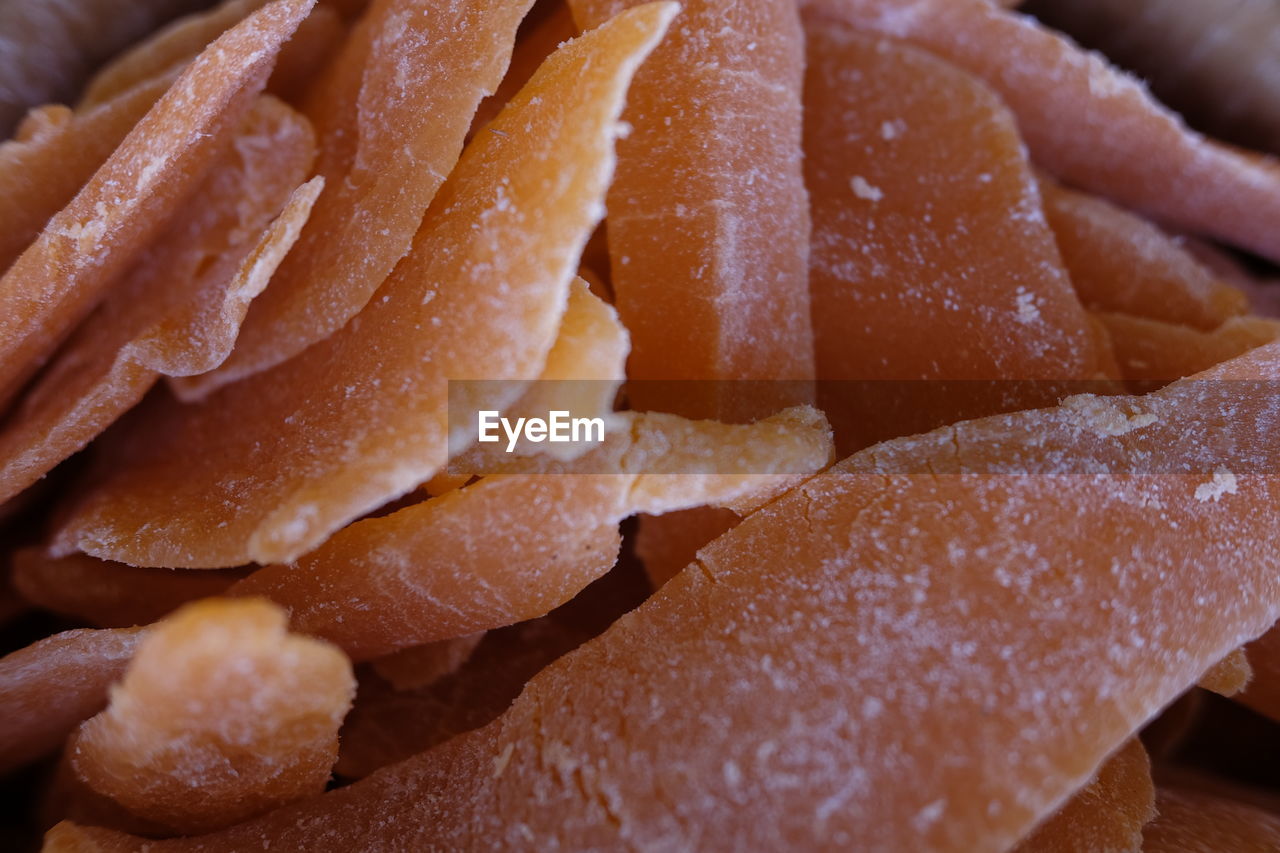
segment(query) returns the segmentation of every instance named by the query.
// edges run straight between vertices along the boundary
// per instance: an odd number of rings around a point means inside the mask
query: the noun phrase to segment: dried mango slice
[[[1117,361],[1126,380],[1168,381],[1200,372],[1280,337],[1280,322],[1252,316],[1232,318],[1214,330],[1208,331],[1148,318],[1109,313],[1097,314],[1109,332]]]
[[[267,0],[227,0],[211,10],[186,16],[168,24],[117,57],[97,72],[86,86],[76,108],[78,112],[109,101],[140,84],[192,60],[218,37],[266,4]]]
[[[625,117],[632,131],[618,146],[618,173],[608,195],[611,277],[616,306],[633,339],[628,377],[643,380],[812,379],[813,373],[807,266],[809,224],[801,162],[801,104],[803,40],[795,4],[778,0],[689,0],[651,63],[641,70],[631,91]],[[785,392],[782,399],[733,400],[729,384],[722,387],[728,399],[671,399],[669,383],[632,388],[632,406],[737,422],[771,414],[785,405],[804,402]],[[578,24],[589,27],[620,10],[637,4],[632,0],[569,0]]]
[[[343,173],[331,168],[339,158],[321,157],[320,169],[333,190],[322,199],[295,252],[286,261],[267,292],[251,308],[235,350],[225,364],[209,374],[182,383],[187,399],[200,398],[225,384],[280,363],[336,331],[361,309],[412,247],[426,211],[458,159],[471,118],[482,97],[496,89],[507,66],[518,25],[533,0],[450,0],[446,3],[417,0],[379,0],[353,37],[361,42],[347,48],[355,57],[365,56],[359,93],[339,128],[351,138],[339,142],[344,147],[354,145],[353,158]],[[310,97],[343,102],[352,94],[348,80],[329,78],[339,91],[318,91]],[[322,138],[337,129],[319,125]]]
[[[495,123],[467,151],[430,211],[413,251],[356,322],[282,366],[234,384],[198,406],[160,405],[130,423],[126,448],[115,448],[100,482],[74,509],[52,544],[56,556],[77,550],[138,565],[221,567],[291,560],[321,544],[336,528],[419,486],[446,463],[448,378],[520,379],[538,376],[555,337],[581,247],[599,217],[612,162],[612,139],[628,81],[665,26],[671,7],[651,7],[601,28],[558,51]]]
[[[1077,186],[1186,230],[1211,236],[1280,261],[1280,164],[1215,143],[1188,130],[1178,117],[1151,99],[1140,82],[1036,23],[1032,18],[1003,10],[984,0],[921,0],[905,6],[897,0],[813,0],[811,6],[863,29],[916,42],[986,81],[1010,105],[1034,159],[1055,175]]]
[[[971,76],[911,46],[863,35],[840,23],[806,16],[808,56],[805,117],[806,173],[811,191],[814,227],[811,273],[816,360],[820,380],[1090,379],[1105,370],[1098,342],[1064,269],[1012,116],[986,86]],[[851,401],[847,383],[828,382],[819,398],[833,418],[839,447],[854,450],[876,440],[918,430],[895,422],[882,396],[863,406]],[[963,414],[940,404],[932,425],[1054,400],[1042,386],[1027,382],[1025,391],[1045,398],[979,401],[974,390]],[[916,415],[932,407],[923,402],[911,408]]]
[[[372,662],[374,670],[397,690],[412,690],[428,687],[443,678],[454,673],[468,661],[488,632],[477,633],[407,648]]]
[[[6,771],[56,750],[76,726],[106,706],[109,686],[121,676],[143,634],[140,629],[90,630],[71,630],[46,638],[0,659],[0,715],[5,723],[0,728],[0,771]]]
[[[501,83],[493,93],[480,102],[471,122],[471,134],[479,132],[498,114],[506,104],[528,81],[541,63],[563,43],[577,36],[579,32],[567,5],[558,1],[548,14],[535,22],[526,33],[522,33],[517,40],[511,58],[511,62]],[[530,18],[537,13],[531,11]]]
[[[267,91],[291,104],[300,104],[311,90],[316,77],[326,66],[329,57],[335,54],[348,33],[348,27],[337,10],[328,5],[317,5],[299,27],[292,38],[282,48],[274,71],[267,85]]]
[[[762,503],[827,464],[832,450],[826,422],[814,409],[796,409],[746,427],[687,421],[664,414],[633,415],[631,428],[615,431],[603,447],[567,464],[537,456],[511,463],[556,473],[497,475],[382,517],[362,520],[338,532],[318,549],[292,564],[264,567],[233,587],[230,594],[264,596],[290,609],[293,629],[333,641],[358,661],[379,657],[414,645],[462,636],[540,616],[566,601],[616,563],[619,521],[639,511],[657,513],[710,503],[743,510]],[[720,472],[726,462],[747,473]]]
[[[1027,838],[1014,848],[1015,853],[1072,853],[1076,851],[1103,851],[1139,853],[1143,850],[1143,829],[1156,815],[1155,803],[1156,795],[1148,756],[1140,741],[1135,737],[1104,763],[1093,780]]]
[[[32,547],[14,553],[12,582],[23,598],[36,606],[104,628],[144,625],[160,619],[187,602],[220,594],[246,573],[240,570],[210,571],[190,571],[134,567],[99,560],[81,554],[58,559],[47,558],[42,549]]]
[[[51,219],[43,232],[0,279],[0,406],[8,401],[137,258],[200,183],[239,126],[264,84],[279,47],[310,9],[314,0],[277,0],[218,39],[180,77],[69,204]]]
[[[677,845],[799,849],[997,850],[1011,845],[1082,784],[1142,723],[1197,679],[1209,665],[1270,625],[1280,613],[1273,537],[1278,487],[1268,475],[1148,474],[1154,451],[1193,461],[1204,451],[1269,452],[1277,425],[1274,396],[1237,381],[1234,418],[1224,426],[1213,382],[1267,378],[1280,369],[1280,346],[1273,344],[1146,397],[1078,399],[1058,408],[993,417],[870,448],[762,508],[703,551],[698,561],[613,628],[533,678],[509,710],[492,724],[346,787],[204,839],[156,844],[151,850],[337,846],[361,849],[391,838],[405,847]],[[65,826],[52,839],[90,838],[119,850],[129,839]]]
[[[67,747],[77,776],[97,792],[113,799],[132,813],[180,832],[208,831],[255,816],[287,802],[323,791],[338,753],[338,729],[352,701],[356,686],[350,663],[338,650],[318,640],[290,635],[286,629],[287,615],[266,601],[215,599],[188,605],[148,630],[120,683],[112,689],[109,707],[83,724]]]
[[[641,559],[647,576],[655,589],[659,588],[692,562],[701,548],[736,525],[740,519],[737,513],[723,507],[699,507],[661,516],[642,515],[639,521],[635,545],[637,556]]]
[[[1253,672],[1245,650],[1241,648],[1233,651],[1208,670],[1198,682],[1198,686],[1226,697],[1237,695],[1247,688],[1252,679]]]
[[[0,145],[0,271],[4,271],[34,241],[51,217],[64,207],[107,159],[138,121],[169,88],[173,78],[163,77],[147,82],[84,114],[73,114],[64,107],[51,106],[33,113],[23,125],[19,138]]]
[[[1158,817],[1144,830],[1142,850],[1146,853],[1187,853],[1191,851],[1232,851],[1236,853],[1271,853],[1280,848],[1280,818],[1273,813],[1245,803],[1194,791],[1162,787],[1157,796]]]
[[[26,394],[11,418],[0,429],[0,500],[15,495],[83,447],[141,400],[160,375],[197,375],[218,365],[230,352],[250,301],[262,290],[296,238],[323,183],[321,178],[299,188],[314,158],[314,141],[305,119],[274,98],[264,97],[253,108],[231,147],[156,242],[115,287],[100,309],[76,332]]]
[[[1182,246],[1155,226],[1099,198],[1066,189],[1050,179],[1041,178],[1040,187],[1046,216],[1052,227],[1071,279],[1082,301],[1089,309],[1139,316],[1209,331],[1247,310],[1247,297],[1238,289],[1218,279]]]

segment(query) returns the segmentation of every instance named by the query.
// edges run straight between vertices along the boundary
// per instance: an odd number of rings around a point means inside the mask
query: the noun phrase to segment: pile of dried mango
[[[229,0],[160,28],[97,71],[71,105],[35,106],[0,148],[0,537],[8,568],[0,617],[19,637],[0,661],[0,757],[48,851],[521,849],[1019,851],[1280,850],[1280,798],[1177,757],[1235,706],[1261,726],[1280,715],[1280,606],[1280,328],[1265,270],[1280,259],[1280,162],[1197,134],[1132,77],[1033,18],[992,0]],[[485,413],[527,423],[559,411],[601,431],[555,448],[532,430],[487,445]]]

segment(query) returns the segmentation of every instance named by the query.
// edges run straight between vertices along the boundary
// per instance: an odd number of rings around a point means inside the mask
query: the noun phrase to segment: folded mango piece
[[[1187,129],[1178,116],[1152,99],[1140,82],[1028,17],[999,8],[986,0],[924,0],[904,7],[899,0],[813,0],[811,6],[862,29],[915,42],[985,80],[1007,103],[1017,117],[1021,132],[1035,161],[1070,184],[1107,197],[1184,230],[1211,236],[1280,262],[1280,166],[1274,161],[1214,143]]]
[[[78,724],[102,709],[107,703],[108,689],[122,674],[142,636],[141,629],[90,630],[67,631],[44,639],[0,659],[0,751],[0,770],[6,771],[55,751]]]
[[[1155,803],[1156,795],[1148,756],[1141,742],[1135,737],[1104,763],[1093,780],[1076,794],[1057,812],[1014,848],[1015,853],[1072,853],[1088,851],[1111,851],[1115,853],[1141,853],[1143,849],[1143,829],[1156,815]]]
[[[1234,317],[1211,331],[1204,331],[1191,327],[1158,320],[1112,313],[1101,313],[1096,315],[1108,330],[1117,361],[1125,379],[1148,382],[1168,381],[1194,374],[1268,343],[1280,336],[1280,322],[1253,316]]]
[[[93,315],[76,332],[29,389],[0,432],[0,500],[15,495],[81,449],[139,401],[161,375],[192,375],[215,368],[230,352],[247,309],[295,241],[323,181],[318,178],[299,188],[314,158],[314,141],[305,119],[274,98],[265,97],[252,109],[235,141],[182,210]]]
[[[164,617],[181,605],[191,601],[220,594],[245,575],[242,570],[192,571],[134,567],[105,561],[79,554],[57,559],[47,557],[40,547],[20,549],[12,558],[12,583],[24,600],[36,606],[104,629],[148,624]]]
[[[0,407],[7,403],[143,252],[200,183],[230,141],[266,81],[277,51],[310,9],[314,0],[276,0],[218,39],[177,80],[69,204],[51,219],[41,234],[0,279]]]
[[[278,364],[332,334],[360,311],[402,258],[411,251],[428,207],[457,161],[479,100],[497,88],[507,67],[517,27],[533,0],[450,0],[446,4],[418,0],[378,0],[344,49],[364,64],[341,60],[324,88],[307,97],[334,101],[334,106],[322,108],[335,119],[335,126],[318,125],[324,146],[332,132],[350,136],[333,142],[353,155],[346,169],[337,169],[344,157],[321,156],[320,171],[333,189],[320,202],[296,252],[288,258],[269,289],[250,310],[235,351],[219,370],[181,383],[184,397],[196,400],[227,383]],[[339,119],[335,109],[354,94],[354,101]],[[357,91],[343,75],[361,73]],[[509,203],[520,203],[519,198],[502,196]]]
[[[346,787],[205,838],[158,843],[150,850],[346,847],[496,847],[718,846],[781,849],[1003,850],[1012,845],[1097,772],[1107,757],[1215,662],[1280,616],[1280,589],[1271,539],[1279,507],[1276,480],[1240,463],[1274,464],[1275,405],[1263,381],[1280,369],[1280,346],[1273,344],[1145,397],[1083,399],[1053,409],[998,416],[880,445],[851,458],[760,509],[702,551],[699,560],[612,628],[536,676],[497,721]],[[50,836],[51,850],[90,840],[105,849],[128,849],[135,839],[63,825]],[[1234,417],[1223,425],[1221,387],[1233,384]],[[1197,472],[1226,458],[1240,471]],[[1159,458],[1173,461],[1173,474],[1154,468]]]
[[[1280,816],[1255,806],[1205,793],[1162,786],[1158,793],[1156,804],[1159,816],[1144,830],[1142,850],[1146,853],[1187,853],[1191,851],[1232,851],[1236,853],[1270,853],[1280,848]]]
[[[173,77],[161,77],[149,81],[81,114],[74,114],[62,106],[45,107],[31,113],[19,131],[19,138],[0,144],[0,271],[4,271],[34,241],[51,217],[64,207],[107,159],[140,119],[170,87]]]
[[[1246,294],[1218,278],[1179,243],[1152,224],[1097,197],[1067,189],[1043,176],[1040,183],[1045,213],[1054,232],[1066,266],[1082,302],[1091,309],[1154,319],[1209,331],[1248,309]]]
[[[140,84],[192,60],[218,37],[266,4],[267,0],[226,0],[210,10],[188,15],[168,24],[122,53],[96,72],[85,88],[76,106],[77,111],[83,111],[109,101]]]
[[[104,460],[103,478],[73,510],[52,544],[56,556],[77,550],[133,564],[212,568],[292,560],[319,545],[344,524],[418,487],[446,464],[448,381],[452,376],[510,380],[537,377],[554,342],[580,250],[598,219],[612,164],[612,141],[629,78],[660,36],[673,8],[653,6],[617,20],[557,51],[493,125],[470,146],[428,214],[413,250],[356,322],[284,365],[234,384],[196,406],[162,403],[130,422],[124,444]],[[508,399],[489,401],[499,410],[522,390],[512,382]]]
[[[689,0],[653,59],[637,76],[624,117],[632,129],[618,147],[618,173],[608,195],[608,242],[615,304],[633,339],[628,377],[641,380],[811,379],[813,375],[807,265],[809,226],[800,150],[803,40],[795,4],[778,0]],[[731,399],[731,383],[721,386],[730,399],[672,399],[670,385],[640,386],[631,391],[634,407],[737,422],[763,416],[808,399]],[[620,10],[637,4],[632,0],[569,0],[578,24],[591,27]]]
[[[287,615],[266,601],[212,599],[187,606],[151,628],[139,645],[120,684],[112,688],[109,707],[83,724],[67,746],[78,778],[140,817],[183,833],[206,831],[239,822],[293,800],[323,791],[338,753],[338,730],[355,694],[355,682],[350,663],[338,650],[318,640],[290,635],[286,629]]]
[[[1002,380],[1091,379],[1105,370],[1096,337],[1064,269],[1012,116],[983,82],[912,46],[861,34],[842,24],[807,14],[805,162],[814,220],[811,280],[818,377],[824,380]],[[839,447],[851,449],[918,429],[896,424],[880,398],[861,408],[850,401],[846,384],[828,382],[819,398],[834,420]],[[963,414],[969,417],[1054,401],[1048,393],[1042,398],[974,402]],[[955,421],[961,412],[939,409],[933,426]],[[1044,389],[1027,382],[1028,393]]]
[[[618,522],[636,512],[660,513],[709,503],[744,510],[760,505],[830,462],[831,446],[826,422],[817,411],[801,407],[749,426],[690,421],[655,413],[631,416],[630,426],[613,432],[602,447],[567,463],[545,457],[515,457],[513,469],[534,472],[487,476],[469,486],[383,516],[354,523],[293,564],[264,567],[232,587],[230,594],[264,596],[288,608],[294,630],[331,640],[359,662],[420,644],[462,636],[541,616],[566,601],[613,566],[618,555]],[[488,531],[477,541],[476,530]]]

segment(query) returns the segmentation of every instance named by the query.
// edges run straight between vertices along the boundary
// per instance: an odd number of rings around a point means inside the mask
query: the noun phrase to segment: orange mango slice
[[[1117,361],[1125,379],[1149,382],[1168,381],[1200,372],[1280,337],[1280,322],[1251,316],[1232,318],[1211,331],[1140,317],[1109,313],[1102,313],[1097,315],[1109,332]]]
[[[109,686],[121,677],[143,634],[139,629],[98,630],[82,629],[56,634],[0,659],[0,706],[3,710],[4,725],[0,729],[0,770],[6,771],[53,752],[80,723],[106,706]]]
[[[309,10],[314,0],[276,0],[218,39],[180,77],[69,204],[52,218],[41,234],[0,279],[0,406],[9,400],[111,288],[114,283],[159,233],[168,219],[197,188],[242,121],[270,71],[276,52]]]
[[[295,190],[308,173],[314,154],[314,142],[307,121],[274,98],[264,98],[252,109],[234,143],[153,246],[114,288],[100,309],[78,330],[29,389],[12,417],[0,429],[0,500],[15,495],[83,447],[141,399],[160,375],[189,375],[215,368],[230,352],[250,301],[263,289],[280,260],[293,244],[322,184],[321,178]]]
[[[1217,278],[1175,240],[1150,223],[1099,198],[1070,190],[1044,177],[1040,183],[1045,212],[1056,238],[1071,279],[1083,303],[1090,309],[1139,316],[1209,331],[1245,311],[1248,303],[1244,293]]]
[[[1070,853],[1074,851],[1130,851],[1140,853],[1143,849],[1143,829],[1156,815],[1155,803],[1156,793],[1151,774],[1150,760],[1141,742],[1135,737],[1104,763],[1093,780],[1014,849],[1015,853]]]
[[[471,134],[481,131],[525,84],[545,59],[564,42],[576,37],[579,33],[569,9],[563,2],[556,2],[549,11],[536,20],[539,10],[535,8],[524,22],[527,32],[523,27],[514,47],[509,67],[498,88],[490,95],[480,102],[471,122]]]
[[[338,751],[338,728],[354,697],[355,683],[350,663],[339,651],[317,640],[288,634],[285,612],[265,601],[213,599],[187,606],[147,631],[120,683],[112,688],[108,707],[82,725],[68,746],[74,771],[81,780],[138,816],[181,832],[206,831],[239,822],[298,798],[323,792]]]
[[[658,513],[711,503],[743,510],[761,504],[828,463],[831,449],[826,421],[815,410],[801,408],[744,427],[684,420],[666,414],[633,415],[631,427],[617,430],[603,447],[567,464],[535,456],[511,464],[551,473],[499,474],[387,515],[353,523],[296,563],[264,567],[234,586],[229,594],[263,596],[289,608],[293,629],[333,641],[357,661],[380,657],[411,646],[462,636],[540,616],[566,601],[613,566],[619,549],[618,522],[639,511]],[[477,541],[475,530],[489,531]]]
[[[77,554],[58,559],[47,558],[42,548],[31,547],[17,551],[12,558],[12,583],[23,599],[33,605],[103,628],[125,627],[148,624],[164,617],[181,605],[194,600],[221,594],[245,573],[239,570],[211,571],[191,571],[134,567]]]
[[[671,32],[637,76],[624,117],[632,130],[618,145],[618,173],[608,195],[608,241],[615,305],[632,338],[628,377],[643,380],[811,379],[813,375],[806,262],[809,228],[800,149],[803,40],[795,5],[777,0],[692,0],[685,2]],[[771,414],[786,404],[806,401],[785,393],[776,399],[733,400],[730,386],[688,399],[672,399],[670,385],[639,386],[631,390],[633,407],[735,421]],[[622,9],[636,5],[632,0],[569,0],[578,24],[590,27]]]
[[[429,212],[412,252],[356,321],[284,365],[227,387],[198,406],[160,405],[130,423],[122,447],[114,448],[100,482],[76,505],[52,543],[55,556],[78,550],[131,564],[210,568],[292,560],[321,544],[338,528],[429,480],[446,463],[449,378],[526,379],[538,376],[556,335],[580,249],[600,216],[612,161],[612,141],[629,78],[663,31],[672,9],[653,6],[619,19],[558,50],[493,125],[470,146]],[[512,384],[511,399],[492,401],[499,410],[521,390]]]
[[[1027,17],[1001,9],[987,0],[924,0],[903,6],[898,0],[813,0],[812,7],[864,30],[913,41],[985,80],[1010,105],[1033,159],[1057,176],[1080,188],[1102,195],[1182,229],[1213,237],[1280,261],[1280,168],[1274,161],[1216,144],[1187,129],[1176,115],[1153,100],[1140,82]]]
[[[1233,651],[1208,670],[1198,682],[1198,686],[1226,697],[1234,696],[1245,690],[1253,678],[1253,671],[1245,650],[1241,648]]]
[[[396,690],[412,690],[428,687],[455,672],[468,661],[488,632],[477,633],[407,648],[372,662],[373,669]]]
[[[1157,795],[1157,818],[1144,830],[1142,850],[1146,853],[1186,853],[1190,851],[1232,851],[1236,853],[1268,853],[1280,848],[1280,818],[1273,813],[1244,803],[1200,792],[1175,788],[1162,788]]]
[[[425,212],[457,161],[472,117],[481,98],[496,89],[508,64],[517,26],[533,0],[426,2],[422,0],[379,0],[356,30],[323,89],[307,95],[309,99],[333,101],[321,109],[332,118],[317,124],[323,145],[337,145],[344,154],[321,154],[320,171],[332,189],[320,202],[300,244],[278,272],[269,290],[251,308],[235,351],[220,369],[182,384],[187,398],[198,398],[227,383],[278,364],[338,330],[365,305],[400,260],[412,250]],[[343,78],[358,73],[360,82]]]
[[[1280,346],[1273,344],[1144,397],[1076,399],[1058,408],[998,416],[867,449],[762,508],[700,553],[699,560],[626,618],[532,680],[507,712],[491,724],[338,790],[206,838],[155,845],[155,851],[334,844],[360,849],[393,839],[404,846],[590,846],[671,844],[769,847],[965,851],[1006,849],[1091,778],[1111,752],[1218,660],[1280,616],[1280,587],[1270,535],[1277,523],[1275,478],[1249,471],[1196,471],[1223,461],[1265,463],[1276,428],[1275,398],[1246,384],[1280,370]],[[122,849],[129,839],[65,826],[52,839],[91,838],[106,849]],[[1233,417],[1225,426],[1213,383],[1232,382]],[[1152,468],[1157,449],[1169,459],[1200,463],[1172,474]]]

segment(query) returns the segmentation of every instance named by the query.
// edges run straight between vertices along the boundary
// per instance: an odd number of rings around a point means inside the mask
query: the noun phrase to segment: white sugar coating
[[[1016,315],[1019,322],[1026,323],[1031,323],[1039,320],[1041,316],[1036,303],[1036,298],[1034,294],[1026,291],[1024,287],[1019,287],[1015,295],[1016,299]]]
[[[1220,468],[1214,471],[1212,479],[1208,482],[1197,485],[1195,492],[1195,498],[1200,501],[1218,501],[1225,495],[1237,493],[1237,479],[1234,473],[1224,468]]]
[[[851,187],[857,197],[874,202],[880,201],[884,195],[883,191],[878,188],[871,185],[862,176],[854,176],[851,180]]]
[[[1075,414],[1078,418],[1081,425],[1101,436],[1121,436],[1138,429],[1152,425],[1158,421],[1157,415],[1149,412],[1123,410],[1121,403],[1112,398],[1098,396],[1090,394],[1070,396],[1061,402],[1062,410]]]
[[[1063,179],[1186,230],[1210,235],[1278,261],[1280,255],[1280,164],[1216,144],[1187,128],[1176,114],[1154,101],[1139,80],[1113,67],[1032,19],[981,0],[814,0],[812,8],[862,29],[915,42],[985,80],[1000,94],[1018,118],[1022,136],[1036,161]]]

